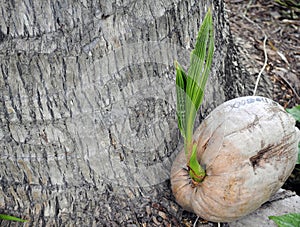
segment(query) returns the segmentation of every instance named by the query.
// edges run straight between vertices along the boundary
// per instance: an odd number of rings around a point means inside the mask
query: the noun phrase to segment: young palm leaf
[[[194,50],[192,51],[190,59],[190,66],[187,76],[181,66],[176,61],[176,80],[177,102],[177,109],[178,125],[184,140],[186,154],[188,162],[187,164],[190,170],[190,175],[194,181],[199,182],[204,178],[205,172],[198,162],[196,154],[197,150],[192,138],[195,119],[198,110],[203,100],[205,86],[207,81],[212,63],[214,48],[214,41],[213,26],[211,10],[209,9],[204,19],[198,34]]]
[[[177,61],[176,63],[175,61],[176,75],[176,83],[177,103],[177,112],[178,126],[180,130],[182,136],[185,138],[186,122],[186,117],[185,106],[186,100],[185,102],[186,96],[186,89],[187,77],[184,71]]]

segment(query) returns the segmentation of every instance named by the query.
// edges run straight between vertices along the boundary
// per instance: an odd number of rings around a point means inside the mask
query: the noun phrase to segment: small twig
[[[244,18],[251,23],[256,26],[261,30],[264,35],[264,39],[263,44],[264,55],[265,59],[264,64],[259,73],[256,81],[255,87],[253,92],[253,96],[254,94],[255,96],[257,89],[261,76],[267,65],[268,57],[266,47],[266,42],[268,38],[266,34],[262,28],[257,24],[246,16],[244,14],[243,17]]]
[[[265,68],[267,65],[268,58],[267,54],[266,45],[267,37],[265,33],[264,35],[265,37],[263,43],[264,56],[265,58],[264,64],[259,73],[256,81],[255,87],[253,93],[253,95],[255,95],[257,90],[258,85],[262,74],[265,69]]]
[[[244,12],[243,16],[246,16],[248,10],[250,6],[253,2],[253,0],[250,0],[252,1],[248,1],[250,2],[248,3]]]
[[[277,74],[274,76],[278,78],[279,76],[289,87],[295,95],[297,100],[300,100],[300,97],[295,89],[291,83],[283,76],[279,74]],[[286,75],[285,73],[284,75]]]
[[[196,227],[197,222],[198,222],[199,217],[198,215],[193,225],[193,227]]]
[[[263,33],[265,36],[265,33],[261,27],[256,23],[246,16],[245,15],[241,15],[242,17],[242,18],[246,19],[246,20],[254,25],[260,29]]]
[[[267,36],[263,29],[257,24],[246,16],[244,15],[240,15],[241,17],[245,19],[249,22],[258,27],[263,33],[265,37],[264,40],[263,44],[263,48],[264,52],[265,60],[264,64],[258,75],[253,93],[253,95],[255,95],[257,90],[258,84],[261,77],[262,73],[267,65],[268,58],[267,54],[266,47]],[[285,81],[292,90],[296,97],[296,99],[300,100],[300,96],[298,95],[296,91],[286,78],[280,75],[278,75],[278,76]],[[281,56],[280,52],[277,51],[278,55],[289,65],[288,61],[285,58],[285,56]]]

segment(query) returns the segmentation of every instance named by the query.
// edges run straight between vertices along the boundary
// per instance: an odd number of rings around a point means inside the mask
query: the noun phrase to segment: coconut
[[[206,172],[204,180],[200,183],[196,184],[192,181],[188,173],[186,156],[183,149],[174,160],[171,171],[171,187],[176,200],[185,210],[190,211],[207,220],[215,222],[230,222],[240,218],[254,211],[267,201],[275,194],[288,178],[295,166],[298,153],[299,131],[295,126],[295,120],[277,103],[265,97],[250,96],[238,98],[225,102],[212,111],[195,132],[193,138],[197,145],[197,159]]]

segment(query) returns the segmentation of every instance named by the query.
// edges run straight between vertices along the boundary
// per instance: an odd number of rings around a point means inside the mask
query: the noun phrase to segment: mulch
[[[300,6],[284,6],[285,2],[292,2],[290,1],[266,0],[253,1],[231,0],[226,0],[226,9],[229,19],[231,30],[234,40],[237,45],[241,55],[243,64],[251,75],[256,77],[264,65],[265,59],[265,50],[267,55],[267,63],[261,76],[268,77],[272,84],[272,98],[286,108],[290,108],[300,103],[300,19]],[[266,44],[264,49],[264,40],[266,38]]]

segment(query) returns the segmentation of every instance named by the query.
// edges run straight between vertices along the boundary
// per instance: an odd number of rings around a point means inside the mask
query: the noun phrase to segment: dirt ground
[[[232,35],[242,58],[242,63],[253,76],[257,77],[264,66],[261,77],[269,77],[273,84],[273,99],[285,107],[292,107],[296,104],[300,104],[300,22],[299,18],[300,14],[300,2],[298,7],[288,6],[283,5],[286,1],[282,0],[282,5],[275,0],[258,1],[226,0],[226,10],[229,18]]]

